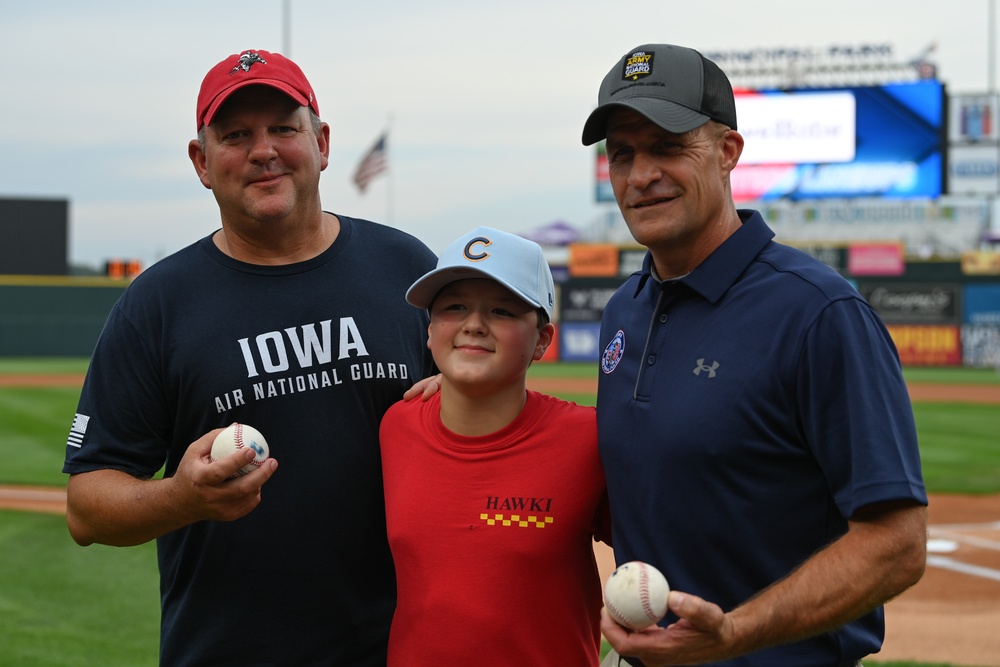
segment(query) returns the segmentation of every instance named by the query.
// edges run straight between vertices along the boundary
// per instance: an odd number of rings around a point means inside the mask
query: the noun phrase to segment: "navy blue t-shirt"
[[[395,578],[386,537],[378,430],[383,413],[411,385],[434,369],[426,345],[427,313],[406,303],[404,294],[412,282],[435,266],[434,254],[415,238],[385,226],[341,216],[342,229],[330,248],[314,259],[285,266],[258,266],[237,261],[220,252],[208,237],[157,263],[136,278],[113,309],[97,345],[80,400],[63,471],[73,474],[112,467],[139,477],[173,473],[188,445],[206,432],[239,420],[262,431],[280,468],[262,490],[262,504],[235,522],[203,521],[160,537],[158,543],[162,606],[161,665],[345,665],[384,666],[388,630],[395,604]]]
[[[904,499],[926,504],[912,411],[895,347],[882,322],[860,295],[833,269],[799,251],[773,242],[773,234],[756,211],[740,211],[743,226],[691,273],[677,281],[660,284],[650,274],[650,260],[615,293],[602,317],[598,417],[601,456],[608,478],[616,561],[644,560],[661,568],[673,589],[695,594],[730,610],[779,579],[847,530],[847,521],[859,508],[875,502]],[[884,632],[881,608],[833,633],[718,664],[803,667],[837,664],[864,656],[879,649]]]

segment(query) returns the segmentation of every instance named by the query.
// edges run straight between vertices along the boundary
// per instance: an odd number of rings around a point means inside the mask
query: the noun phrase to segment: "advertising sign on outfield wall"
[[[898,350],[901,363],[905,366],[956,366],[962,364],[962,351],[959,326],[928,326],[888,325],[888,330]]]
[[[618,276],[619,249],[616,245],[603,243],[583,244],[578,244],[569,245],[569,267],[570,275],[583,277],[594,276]]]
[[[963,322],[971,324],[1000,326],[1000,283],[995,284],[970,284],[965,286],[963,295],[964,307]]]
[[[1000,148],[995,143],[990,145],[953,146],[948,149],[948,192],[952,194],[968,195],[979,194],[996,194],[1000,185]]]
[[[859,291],[878,313],[886,324],[960,324],[962,316],[962,286],[958,284],[900,283],[883,283],[861,282],[858,287]]]
[[[1000,372],[1000,326],[992,325],[963,325],[962,330],[962,362],[964,366],[980,368],[995,368]]]
[[[864,243],[852,244],[848,249],[848,271],[851,276],[865,276],[886,275],[896,276],[904,274],[905,266],[904,249],[902,243],[894,242],[892,243]]]
[[[995,94],[980,94],[976,95],[949,95],[948,140],[953,143],[995,142],[1000,140],[1000,127],[998,127],[998,106],[1000,106],[1000,98]]]
[[[561,286],[561,294],[559,306],[559,320],[564,323],[573,322],[599,322],[608,302],[618,288],[620,283],[619,279],[606,279],[593,278],[589,279],[572,279]]]
[[[582,322],[574,323],[562,323],[560,330],[559,357],[561,361],[574,362],[596,362],[599,358],[599,344],[600,322]]]

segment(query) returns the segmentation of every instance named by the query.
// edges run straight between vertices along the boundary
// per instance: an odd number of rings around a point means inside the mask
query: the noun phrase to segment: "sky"
[[[706,52],[742,49],[890,45],[897,60],[905,62],[935,43],[932,59],[951,93],[979,93],[994,88],[992,0],[952,0],[945,5],[904,0],[841,0],[836,3],[803,3],[799,0],[687,2],[597,2],[593,0],[509,0],[499,3],[458,0],[251,0],[92,1],[0,0],[0,197],[65,199],[69,201],[69,263],[99,267],[109,258],[139,259],[145,266],[215,231],[220,225],[216,201],[198,181],[187,155],[187,143],[195,136],[194,105],[203,74],[228,55],[250,49],[284,52],[301,66],[316,91],[322,118],[332,126],[331,162],[320,180],[324,210],[386,223],[413,234],[439,253],[450,240],[481,224],[521,234],[559,220],[585,230],[607,223],[615,205],[594,202],[594,152],[580,142],[583,123],[595,105],[601,79],[625,52],[644,43],[676,43]],[[382,132],[389,129],[389,170],[361,194],[350,179],[357,162]]]

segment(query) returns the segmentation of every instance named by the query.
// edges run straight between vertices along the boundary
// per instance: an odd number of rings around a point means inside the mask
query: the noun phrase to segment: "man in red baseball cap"
[[[316,95],[301,69],[293,61],[273,52],[251,50],[230,56],[211,69],[202,81],[197,104],[198,139],[189,143],[189,156],[204,186],[212,190],[220,207],[223,226],[214,243],[225,253],[237,259],[279,263],[305,260],[326,248],[340,231],[337,217],[322,211],[318,186],[320,172],[328,166],[330,126],[320,121]]]
[[[311,85],[298,65],[281,55],[260,50],[249,50],[229,57],[213,67],[204,78],[198,97],[196,129],[200,130],[202,126],[210,124],[219,108],[233,93],[249,85],[265,85],[281,91],[296,101],[301,106],[307,106],[318,116],[319,108]]]
[[[250,49],[227,57],[206,74],[195,107],[198,137],[189,143],[189,155],[201,183],[212,191],[220,210],[221,228],[147,269],[132,282],[111,312],[94,353],[67,444],[64,472],[69,473],[67,523],[76,542],[125,546],[157,540],[162,602],[160,665],[328,664],[385,667],[389,626],[395,605],[395,579],[386,534],[378,429],[383,414],[416,379],[431,374],[426,312],[409,306],[403,297],[410,284],[435,267],[435,255],[417,239],[389,227],[322,210],[318,181],[329,160],[330,127],[321,121],[314,89],[296,63],[276,53]],[[209,454],[215,436],[234,421],[251,425],[265,434],[273,458],[247,476],[233,476],[246,462],[247,449],[214,462]]]

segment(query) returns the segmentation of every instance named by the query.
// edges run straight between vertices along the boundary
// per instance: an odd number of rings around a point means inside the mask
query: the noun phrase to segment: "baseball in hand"
[[[619,566],[611,575],[605,585],[605,605],[611,617],[619,624],[632,630],[638,630],[657,623],[666,615],[669,590],[668,584],[663,574],[655,566],[639,561],[632,561]]]
[[[252,449],[255,454],[254,459],[241,468],[236,474],[240,476],[245,475],[260,467],[269,456],[269,449],[266,441],[261,433],[256,429],[246,424],[234,423],[222,431],[214,440],[211,452],[211,457],[213,461],[219,460],[239,450],[246,448]]]

